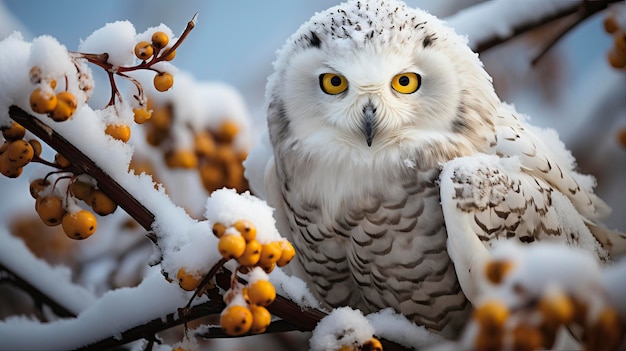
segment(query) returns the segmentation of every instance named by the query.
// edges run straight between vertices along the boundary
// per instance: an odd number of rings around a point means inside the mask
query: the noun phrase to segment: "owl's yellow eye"
[[[348,86],[347,80],[344,76],[331,73],[324,73],[319,76],[319,80],[320,86],[323,91],[328,94],[333,95],[339,94],[347,90]]]
[[[413,93],[418,90],[421,84],[421,76],[415,73],[410,72],[408,73],[402,73],[397,75],[393,77],[391,84],[392,88],[396,91],[403,94],[409,94]]]

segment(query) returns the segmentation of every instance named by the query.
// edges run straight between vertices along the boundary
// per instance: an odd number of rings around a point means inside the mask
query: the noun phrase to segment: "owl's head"
[[[491,80],[477,57],[466,44],[466,39],[457,35],[436,18],[418,9],[413,9],[400,2],[355,0],[347,2],[317,14],[299,28],[280,50],[267,86],[268,118],[271,139],[275,147],[298,148],[302,150],[326,150],[328,146],[359,153],[382,154],[391,150],[412,153],[434,154],[440,163],[461,153],[486,149],[492,141],[494,114],[499,101],[493,90]]]

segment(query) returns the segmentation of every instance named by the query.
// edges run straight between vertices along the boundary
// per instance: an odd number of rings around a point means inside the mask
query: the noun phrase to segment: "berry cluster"
[[[78,106],[78,102],[75,96],[71,92],[67,91],[67,81],[66,79],[65,90],[57,93],[54,91],[57,87],[57,81],[52,78],[43,78],[43,73],[40,67],[34,65],[29,72],[31,82],[37,86],[30,95],[30,105],[32,110],[37,113],[46,114],[53,120],[57,122],[62,122],[68,120],[74,113]]]
[[[235,139],[239,131],[238,125],[234,122],[228,120],[220,124],[216,131],[209,128],[192,130],[193,146],[187,149],[175,146],[174,137],[171,132],[173,123],[176,123],[173,104],[157,105],[149,99],[148,104],[152,112],[152,116],[146,124],[146,139],[148,144],[163,149],[165,163],[169,168],[197,169],[205,189],[210,192],[223,187],[233,188],[240,192],[247,190],[248,186],[243,174],[244,169],[242,163],[247,154],[238,150],[235,146]]]
[[[43,223],[49,226],[56,226],[61,224],[64,232],[69,238],[79,240],[86,239],[96,231],[97,225],[97,220],[94,214],[89,211],[74,206],[77,200],[82,200],[91,207],[94,212],[102,216],[113,213],[117,209],[117,204],[101,191],[90,184],[79,180],[74,176],[66,176],[58,177],[53,183],[48,179],[52,172],[45,177],[33,180],[30,185],[30,194],[36,200],[35,209]],[[69,179],[69,184],[64,194],[56,188],[61,179]]]
[[[285,240],[268,242],[262,244],[256,240],[257,229],[251,222],[244,220],[238,220],[230,229],[221,223],[215,223],[213,227],[213,234],[219,238],[218,249],[221,255],[226,259],[236,259],[240,266],[240,271],[245,273],[256,267],[260,267],[268,274],[277,266],[281,267],[287,265],[295,256],[295,250],[293,246],[290,242]]]
[[[586,350],[615,350],[622,339],[624,328],[617,311],[600,300],[570,293],[553,286],[540,297],[532,300],[530,304],[517,307],[511,307],[496,299],[489,299],[477,306],[472,318],[477,327],[473,336],[473,349],[478,351],[487,350],[499,350],[503,349],[524,350],[551,349],[555,342],[557,334],[560,328],[564,327],[582,330],[582,340]],[[488,280],[495,284],[500,284],[509,271],[513,268],[513,263],[506,261],[492,261],[487,264],[485,273]]]
[[[1,129],[5,140],[0,149],[0,173],[5,176],[11,178],[19,177],[22,173],[24,167],[36,157],[40,155],[42,147],[38,140],[23,141],[26,132],[25,128],[16,122],[12,122],[10,126]]]
[[[383,350],[382,343],[377,338],[373,337],[371,339],[367,341],[362,345],[355,347],[356,346],[344,345],[338,350],[341,351],[381,351]]]
[[[161,61],[170,61],[174,59],[176,52],[174,48],[166,49],[169,42],[169,38],[167,34],[161,31],[156,31],[151,38],[151,42],[143,41],[138,42],[135,46],[134,51],[136,57],[143,61],[141,65],[146,65],[150,66],[155,63]],[[162,92],[166,91],[172,87],[174,82],[174,78],[170,73],[158,71],[153,80],[154,87],[159,91]]]
[[[612,48],[608,53],[608,60],[612,67],[619,69],[623,69],[626,68],[626,29],[622,23],[619,23],[616,13],[611,13],[604,21],[604,28],[607,33],[612,34],[614,39]]]
[[[265,332],[271,321],[271,316],[266,307],[270,305],[276,297],[276,292],[274,287],[267,279],[267,275],[262,272],[259,268],[255,268],[256,273],[244,287],[241,283],[235,282],[233,287],[229,290],[225,297],[225,301],[227,306],[222,312],[220,318],[220,325],[227,335],[236,336],[242,335],[247,333],[258,334]]]

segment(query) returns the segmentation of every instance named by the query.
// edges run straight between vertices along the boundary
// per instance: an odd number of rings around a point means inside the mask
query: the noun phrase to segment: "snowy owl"
[[[370,313],[390,306],[419,325],[453,338],[466,321],[474,292],[471,269],[480,255],[498,240],[510,239],[528,243],[538,240],[549,240],[587,247],[605,261],[610,255],[592,233],[598,227],[592,222],[607,214],[609,208],[593,194],[594,179],[574,172],[574,161],[554,132],[533,128],[511,106],[501,103],[483,66],[464,39],[433,16],[396,1],[352,0],[317,14],[297,30],[278,53],[266,90],[269,138],[273,149],[262,172],[262,188],[251,178],[252,185],[274,208],[279,231],[294,243],[299,261],[292,270],[306,281],[326,307],[351,306]],[[254,177],[253,161],[247,161],[247,177]],[[250,157],[262,153],[254,149]]]

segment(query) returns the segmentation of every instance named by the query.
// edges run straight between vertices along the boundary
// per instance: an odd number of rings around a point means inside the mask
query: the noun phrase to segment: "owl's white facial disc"
[[[403,3],[392,1],[350,1],[316,15],[293,35],[279,53],[275,66],[276,72],[269,78],[267,89],[270,136],[274,144],[292,148],[297,147],[309,153],[339,150],[365,156],[390,153],[412,155],[416,158],[435,156],[433,162],[442,162],[458,155],[487,149],[493,142],[493,120],[498,102],[489,78],[475,54],[466,46],[465,39],[457,35],[434,17],[420,10],[406,7]]]

